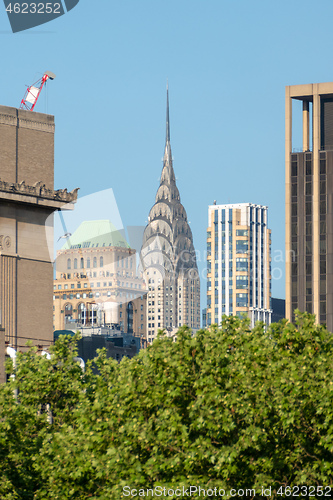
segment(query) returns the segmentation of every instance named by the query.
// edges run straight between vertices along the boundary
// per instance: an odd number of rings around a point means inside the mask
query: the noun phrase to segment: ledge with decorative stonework
[[[37,205],[43,207],[55,209],[61,209],[70,210],[74,208],[74,203],[76,202],[79,188],[77,188],[69,192],[65,189],[54,190],[48,189],[45,186],[42,182],[38,182],[33,185],[28,185],[23,181],[19,183],[12,183],[0,180],[0,200],[22,204]]]

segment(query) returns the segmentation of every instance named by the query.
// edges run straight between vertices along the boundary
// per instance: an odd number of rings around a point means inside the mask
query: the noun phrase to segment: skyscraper
[[[252,327],[258,320],[269,324],[271,320],[270,298],[271,294],[270,249],[270,231],[267,226],[267,207],[246,203],[241,204],[211,205],[208,212],[207,247],[207,326],[213,323],[220,323],[223,315],[231,315],[240,316],[245,313],[250,317]]]
[[[333,152],[333,83],[320,83],[286,87],[286,145],[285,150],[286,180],[286,317],[293,321],[295,308],[314,313],[319,323],[326,323],[329,330],[333,332]],[[292,145],[292,100],[301,101],[303,121],[303,148],[297,151]]]
[[[165,329],[169,334],[173,334],[179,326],[186,324],[194,330],[200,329],[200,283],[192,234],[187,218],[186,211],[181,203],[174,172],[172,158],[170,139],[169,100],[167,91],[166,136],[166,140],[160,184],[156,196],[155,203],[150,211],[147,225],[144,232],[141,254],[141,263],[144,277],[148,288],[147,311],[147,321],[148,341],[153,341],[159,329]]]

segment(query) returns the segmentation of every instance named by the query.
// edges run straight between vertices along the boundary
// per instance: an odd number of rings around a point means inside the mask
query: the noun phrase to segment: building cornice
[[[11,202],[14,202],[22,204],[30,204],[53,208],[56,209],[62,208],[67,209],[72,209],[74,205],[71,205],[77,201],[78,187],[70,192],[65,189],[54,190],[46,188],[44,184],[40,181],[31,186],[26,184],[25,181],[18,183],[12,183],[0,180],[0,199]]]

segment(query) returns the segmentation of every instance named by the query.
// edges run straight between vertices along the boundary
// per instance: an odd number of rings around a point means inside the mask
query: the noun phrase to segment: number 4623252
[[[21,3],[23,4],[17,3],[9,3],[7,7],[6,6],[6,11],[11,14],[13,13],[16,14],[61,14],[61,3],[52,3],[48,2],[46,3]]]

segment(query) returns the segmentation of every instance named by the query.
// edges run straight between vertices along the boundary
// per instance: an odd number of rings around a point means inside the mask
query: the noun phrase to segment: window
[[[248,270],[248,259],[246,258],[236,258],[236,271],[242,271],[247,272]]]
[[[71,268],[71,260],[69,257],[67,260],[67,269],[70,270]]]
[[[239,289],[246,289],[248,286],[248,277],[246,276],[236,276],[236,288]]]
[[[248,230],[246,230],[236,229],[236,236],[248,236]]]
[[[74,269],[77,269],[78,264],[77,263],[77,258],[75,258],[74,261]]]
[[[82,257],[80,260],[80,268],[83,269],[84,269],[84,260]]]
[[[87,268],[90,268],[90,259],[88,256],[87,261]]]
[[[96,268],[97,268],[97,259],[95,256],[93,259],[93,267]]]
[[[248,294],[246,293],[238,293],[240,294],[236,294],[236,306],[239,307],[247,307],[248,303]]]
[[[100,267],[103,267],[103,256],[101,256],[100,259]]]
[[[238,240],[236,240],[236,253],[239,254],[243,254],[248,252],[248,241]]]

